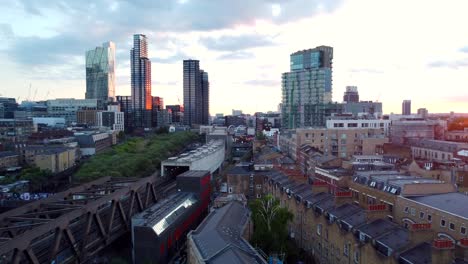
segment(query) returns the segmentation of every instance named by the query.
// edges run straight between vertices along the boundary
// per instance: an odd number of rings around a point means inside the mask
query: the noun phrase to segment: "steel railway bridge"
[[[37,201],[4,213],[0,215],[0,263],[81,263],[86,262],[96,255],[99,251],[130,230],[131,217],[135,214],[142,211],[153,204],[170,192],[174,191],[176,186],[175,181],[165,181],[160,178],[152,177],[136,179],[130,178],[117,178],[105,177],[95,181],[64,191],[46,199]]]

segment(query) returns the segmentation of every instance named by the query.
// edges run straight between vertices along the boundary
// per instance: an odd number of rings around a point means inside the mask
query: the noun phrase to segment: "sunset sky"
[[[431,112],[468,112],[468,1],[411,1],[395,0],[387,1],[363,0],[349,1],[327,0],[152,0],[38,1],[24,0],[20,1],[3,1],[0,13],[0,95],[24,99],[43,100],[47,98],[85,98],[85,52],[107,41],[114,41],[117,48],[116,57],[117,95],[130,95],[129,53],[133,34],[139,33],[148,35],[150,57],[152,61],[152,94],[163,97],[166,104],[177,104],[179,98],[182,103],[182,59],[199,59],[201,67],[210,74],[211,113],[230,113],[232,109],[241,109],[248,113],[260,111],[276,110],[281,100],[281,73],[289,71],[289,55],[298,50],[312,48],[319,45],[328,45],[334,47],[333,76],[333,99],[340,102],[346,85],[357,85],[362,100],[383,101],[384,113],[400,113],[402,100],[411,98],[414,112],[421,107],[426,107]]]

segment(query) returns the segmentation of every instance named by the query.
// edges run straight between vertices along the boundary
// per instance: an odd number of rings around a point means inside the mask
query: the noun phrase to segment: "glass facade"
[[[147,39],[145,35],[139,34],[135,34],[133,40],[134,45],[130,52],[131,62],[131,92],[133,117],[134,127],[141,128],[147,128],[151,127],[152,116],[151,118],[152,110],[151,83],[151,62],[148,58],[147,45]]]
[[[184,101],[184,124],[191,126],[194,124],[209,124],[209,86],[208,73],[200,69],[199,62],[198,60],[183,60],[183,73]]]
[[[342,111],[342,105],[331,104],[332,96],[332,68],[333,48],[325,46],[321,46],[313,49],[304,50],[293,53],[290,57],[291,71],[282,75],[282,123],[284,127],[293,129],[296,128],[314,126],[325,126],[326,116],[334,112],[338,112]]]
[[[97,47],[93,50],[86,51],[86,90],[85,99],[98,99],[98,107],[101,109],[105,109],[107,103],[114,101],[115,97],[115,44],[112,42],[105,42],[102,47]]]

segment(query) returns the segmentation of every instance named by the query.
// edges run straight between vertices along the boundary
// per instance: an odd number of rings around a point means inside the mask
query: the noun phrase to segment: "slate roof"
[[[468,196],[460,193],[449,193],[443,194],[430,195],[419,197],[410,197],[409,199],[420,203],[437,209],[454,215],[463,217],[468,219],[468,211],[466,206],[468,203]]]
[[[250,215],[250,211],[239,202],[234,201],[210,213],[195,231],[191,232],[192,239],[203,259],[204,263],[217,264],[260,263],[258,264],[265,264],[267,263],[249,243],[241,237]]]

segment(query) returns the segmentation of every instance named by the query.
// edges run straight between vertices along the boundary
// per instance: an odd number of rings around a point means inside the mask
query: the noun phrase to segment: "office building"
[[[200,69],[199,62],[198,60],[183,60],[183,73],[184,103],[184,124],[191,126],[208,124],[209,120],[209,86],[208,73]]]
[[[340,112],[340,107],[332,103],[332,70],[333,48],[326,46],[320,46],[313,49],[304,50],[296,52],[290,55],[290,72],[282,73],[282,123],[283,127],[292,129],[294,128],[314,126],[325,126],[325,116],[336,111]]]
[[[97,122],[96,121],[98,110],[96,109],[82,109],[77,111],[77,124],[84,125],[91,127],[96,126]],[[98,103],[99,105],[99,101],[98,99]]]
[[[133,37],[133,47],[130,52],[131,60],[131,89],[133,117],[133,121],[134,127],[141,128],[150,128],[151,126],[152,103],[151,88],[151,62],[148,57],[147,39],[145,35],[139,34],[135,34]]]
[[[96,118],[97,122],[97,126],[102,127],[106,127],[112,130],[119,131],[124,131],[125,125],[124,127],[125,122],[124,121],[125,115],[123,112],[119,111],[119,107],[116,107],[109,105],[107,111],[99,111]]]
[[[402,104],[402,115],[411,115],[411,100],[404,100]]]
[[[183,122],[184,112],[183,106],[179,105],[167,105],[166,108],[171,114],[173,123],[179,124]]]
[[[50,117],[61,117],[65,118],[67,125],[73,123],[77,123],[77,111],[85,109],[97,109],[97,99],[75,99],[71,98],[69,99],[53,99],[47,101],[47,112]]]
[[[120,111],[124,113],[124,127],[125,131],[130,132],[133,128],[133,122],[132,101],[132,97],[130,96],[118,96],[117,95],[116,100],[120,108]]]
[[[18,106],[18,105],[15,98],[0,97],[0,118],[9,119],[15,118],[14,117],[14,112],[17,110]]]
[[[152,127],[158,127],[158,116],[160,115],[159,112],[163,110],[164,110],[164,102],[162,97],[154,96],[152,96]]]
[[[343,97],[343,101],[346,103],[350,103],[352,102],[356,103],[359,102],[359,97],[358,88],[355,86],[347,86]]]
[[[97,99],[99,109],[105,109],[106,103],[114,101],[115,97],[115,44],[112,42],[106,42],[101,47],[97,47],[93,50],[86,51],[86,90],[85,99]]]

